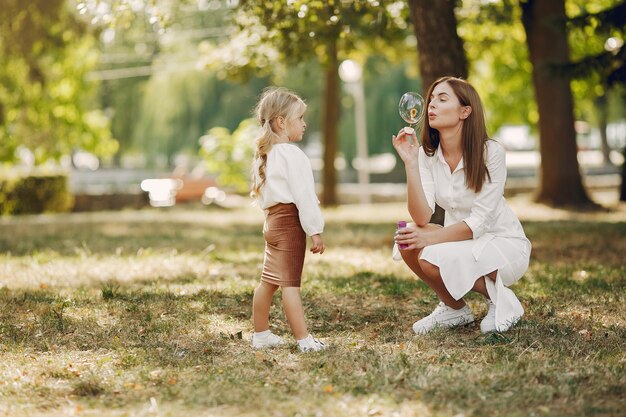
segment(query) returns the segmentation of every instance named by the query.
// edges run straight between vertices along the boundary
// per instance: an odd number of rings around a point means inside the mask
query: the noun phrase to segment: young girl
[[[528,267],[531,247],[518,219],[507,204],[503,196],[506,177],[505,152],[501,145],[487,137],[483,110],[480,98],[474,88],[466,81],[452,77],[443,77],[434,82],[427,94],[427,117],[422,135],[422,147],[413,144],[402,131],[391,140],[406,167],[409,213],[417,226],[398,230],[396,243],[408,245],[408,249],[401,249],[403,260],[436,294],[441,302],[430,315],[417,321],[413,326],[414,333],[424,334],[436,327],[451,327],[474,322],[474,316],[462,297],[471,290],[481,293],[488,300],[488,313],[479,325],[483,333],[495,331],[504,332],[517,322],[524,312],[521,304],[509,287],[522,277]],[[436,203],[445,209],[444,228],[428,223]]]
[[[266,243],[263,269],[260,284],[255,290],[253,300],[253,319],[255,332],[252,337],[252,347],[257,348],[268,348],[285,344],[285,340],[269,331],[269,315],[273,294],[281,286],[283,307],[293,334],[302,352],[319,351],[326,347],[323,343],[309,334],[305,322],[300,293],[301,277],[306,247],[306,234],[312,238],[311,252],[323,254],[324,246],[321,236],[324,224],[315,190],[314,181],[310,162],[304,152],[292,143],[301,141],[306,127],[303,116],[307,106],[297,95],[283,88],[270,88],[265,91],[256,108],[256,114],[263,131],[256,141],[256,150],[252,168],[252,186],[251,195],[266,214],[263,232]]]

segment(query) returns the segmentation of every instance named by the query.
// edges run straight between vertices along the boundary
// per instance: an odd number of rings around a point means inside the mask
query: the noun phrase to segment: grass
[[[435,308],[437,298],[400,263],[390,259],[395,220],[407,217],[403,204],[384,204],[363,208],[348,206],[326,211],[325,255],[307,257],[302,291],[310,331],[332,345],[326,353],[301,355],[294,345],[270,351],[254,351],[249,347],[251,298],[262,265],[262,213],[249,208],[227,211],[210,209],[30,216],[0,219],[0,415],[15,416],[266,416],[620,416],[624,413],[626,316],[623,306],[626,283],[626,212],[576,214],[530,206],[522,200],[513,202],[534,247],[527,275],[514,288],[527,310],[522,322],[506,334],[481,335],[476,324],[450,331],[440,330],[421,338],[411,335],[411,323]],[[272,330],[289,337],[287,324],[277,299],[272,310]],[[478,317],[486,312],[486,304],[472,293],[467,300]]]

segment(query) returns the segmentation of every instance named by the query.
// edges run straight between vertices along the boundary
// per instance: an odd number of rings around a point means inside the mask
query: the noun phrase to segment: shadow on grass
[[[110,282],[94,288],[76,288],[71,297],[60,295],[67,292],[51,289],[29,290],[0,289],[0,336],[4,344],[41,351],[47,351],[61,347],[83,350],[112,349],[145,349],[171,353],[155,355],[159,366],[170,360],[181,361],[174,353],[184,345],[185,358],[193,363],[204,363],[207,355],[214,357],[229,354],[229,345],[243,338],[243,332],[249,334],[253,286],[248,285],[220,290],[201,290],[187,294],[178,294],[166,287],[155,287],[156,280],[143,280],[124,283]],[[323,294],[304,293],[305,316],[313,333],[320,335],[335,333],[364,332],[386,339],[401,340],[415,315],[414,294],[419,291],[423,284],[389,275],[358,273],[352,276],[329,280]],[[272,321],[278,325],[280,333],[288,333],[288,327],[277,294],[272,309]],[[189,276],[167,281],[167,285],[194,282]]]
[[[71,299],[54,290],[0,290],[0,340],[5,352],[52,352],[61,357],[74,351],[107,352],[118,375],[134,375],[128,389],[120,391],[97,372],[88,371],[77,376],[61,362],[50,368],[51,377],[68,382],[72,394],[118,408],[148,399],[149,395],[206,408],[238,404],[245,409],[269,411],[275,405],[259,405],[252,399],[270,394],[276,400],[292,401],[304,389],[313,393],[311,409],[332,397],[323,393],[322,387],[367,400],[376,394],[400,403],[419,392],[423,402],[433,407],[446,403],[458,410],[476,410],[469,415],[497,415],[490,411],[496,403],[498,411],[512,407],[502,396],[503,392],[520,392],[519,379],[526,381],[521,402],[535,409],[559,396],[591,400],[594,392],[589,390],[602,377],[617,380],[599,386],[609,412],[615,409],[619,396],[619,371],[602,368],[603,363],[616,363],[622,353],[617,347],[626,337],[624,326],[603,326],[558,314],[561,305],[549,306],[550,299],[529,296],[526,317],[508,333],[481,335],[475,325],[453,330],[438,330],[424,338],[416,338],[409,332],[414,316],[430,311],[436,302],[419,282],[387,275],[360,272],[351,276],[330,279],[321,293],[304,293],[307,320],[317,336],[336,340],[328,353],[297,356],[294,346],[271,353],[256,354],[248,345],[252,286],[232,287],[225,290],[202,290],[189,294],[177,294],[166,288],[155,288],[150,282],[110,283],[94,288],[76,288]],[[271,319],[280,326],[279,333],[286,333],[288,328],[276,298]],[[570,368],[592,361],[571,372],[563,372],[563,362]],[[489,401],[489,409],[475,398],[479,394]],[[414,346],[409,350],[398,346],[405,344]]]

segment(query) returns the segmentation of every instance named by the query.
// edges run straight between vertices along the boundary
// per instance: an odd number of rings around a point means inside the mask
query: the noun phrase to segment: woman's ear
[[[461,111],[461,119],[464,120],[471,114],[472,110],[471,106],[464,106]]]

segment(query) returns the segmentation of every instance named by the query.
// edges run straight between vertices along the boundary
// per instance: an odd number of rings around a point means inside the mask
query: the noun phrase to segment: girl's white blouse
[[[487,242],[496,236],[514,238],[527,239],[519,221],[504,199],[504,189],[506,178],[505,150],[502,145],[493,140],[488,140],[486,144],[486,163],[491,180],[486,179],[480,192],[476,193],[465,185],[464,163],[463,158],[452,173],[443,156],[441,148],[437,148],[432,158],[426,155],[423,148],[419,148],[419,162],[421,181],[428,204],[434,212],[435,202],[445,210],[444,227],[463,221],[469,226],[473,233],[473,238],[475,242],[472,253],[477,260]]]
[[[256,201],[260,207],[265,210],[279,203],[293,203],[297,206],[301,225],[306,234],[310,236],[322,233],[324,228],[324,222],[319,205],[319,201],[315,192],[315,186],[313,174],[310,162],[305,153],[295,145],[290,143],[280,143],[273,145],[267,155],[266,174],[266,181]],[[258,173],[259,160],[254,163],[254,173],[256,180],[260,181]]]

